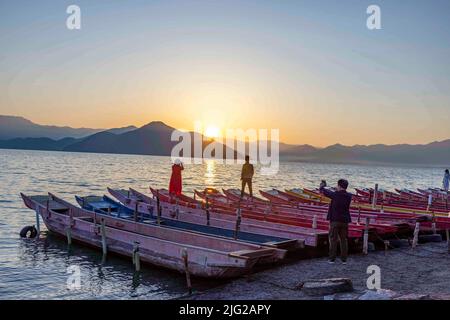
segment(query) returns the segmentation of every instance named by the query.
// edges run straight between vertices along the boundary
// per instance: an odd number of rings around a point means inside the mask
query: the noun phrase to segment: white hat
[[[182,164],[180,159],[176,159],[174,163],[177,165],[181,165]]]

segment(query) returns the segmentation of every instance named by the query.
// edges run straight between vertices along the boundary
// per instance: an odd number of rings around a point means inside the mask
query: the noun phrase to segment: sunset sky
[[[421,143],[450,138],[450,1],[351,0],[305,1],[224,0],[220,1],[161,0],[95,1],[43,1],[1,0],[0,8],[0,114],[23,116],[37,123],[99,128],[133,125],[139,126],[154,120],[161,120],[174,127],[192,130],[197,119],[206,125],[222,128],[278,128],[283,142],[323,146],[332,144]],[[366,26],[366,7],[371,4],[380,5],[382,14],[382,30],[369,31]],[[81,7],[81,31],[71,31],[66,28],[66,7],[75,3]]]

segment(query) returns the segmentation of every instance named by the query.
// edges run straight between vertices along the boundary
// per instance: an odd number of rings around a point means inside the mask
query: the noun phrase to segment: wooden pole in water
[[[135,201],[134,214],[133,212],[134,221],[137,222],[138,220],[138,203],[139,202]]]
[[[176,219],[178,219],[179,213],[179,206],[178,197],[176,200],[175,215]]]
[[[432,231],[434,235],[437,234],[436,223],[435,214],[433,210],[432,213]]]
[[[450,239],[449,234],[450,236],[449,229],[446,229],[446,236],[448,249],[448,253],[450,253]]]
[[[360,225],[361,209],[361,207],[359,204],[358,208],[358,212],[357,225]]]
[[[413,241],[412,243],[412,247],[413,249],[417,246],[418,242],[418,237],[420,229],[420,223],[418,222],[416,222],[414,233]]]
[[[66,232],[67,240],[69,247],[72,243],[72,237],[71,233],[72,233],[71,229],[74,224],[73,216],[73,212],[71,208],[69,210],[69,223],[67,229],[66,227]]]
[[[206,203],[205,206],[206,210],[207,226],[210,226],[210,219],[209,204],[208,196],[206,195],[205,199]]]
[[[313,229],[317,229],[317,215],[315,215],[313,216],[312,227]]]
[[[370,219],[367,217],[366,219],[364,232],[363,239],[363,254],[367,255],[368,253],[368,248],[369,224]]]
[[[389,240],[385,240],[384,242],[385,248],[385,256],[387,254],[388,248],[390,244]]]
[[[97,233],[97,223],[96,225],[97,219],[96,213],[97,212],[93,211],[93,216],[94,228],[94,232]]]
[[[234,237],[235,241],[238,237],[238,235],[240,227],[241,219],[241,212],[240,203],[239,201],[239,206],[237,210],[237,216],[235,228]]]
[[[186,248],[183,248],[181,253],[184,264],[185,271],[186,277],[186,281],[189,294],[192,294],[192,288],[190,275],[188,261],[188,253]]]
[[[135,241],[133,245],[133,249],[132,256],[133,263],[135,267],[135,270],[139,272],[141,268],[140,265],[140,261],[139,246],[139,242]]]
[[[66,233],[68,245],[70,246],[72,243],[71,229],[70,226],[66,228]]]
[[[69,212],[69,227],[73,227],[75,223],[74,220],[72,207],[71,209],[70,207]]]
[[[378,184],[375,184],[374,193],[372,201],[372,208],[375,209],[377,204],[378,188]]]
[[[160,225],[161,208],[159,194],[159,190],[157,190],[157,224]]]
[[[100,227],[101,231],[102,245],[102,251],[104,256],[108,255],[107,254],[107,249],[106,234],[105,221],[102,217],[101,221],[101,225]]]
[[[39,208],[36,208],[35,212],[36,216],[36,222],[37,236],[39,239],[40,233],[40,221],[39,212]]]

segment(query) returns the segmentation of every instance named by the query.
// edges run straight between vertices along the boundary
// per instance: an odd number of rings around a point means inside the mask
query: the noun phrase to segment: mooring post
[[[134,221],[137,222],[138,220],[138,203],[139,202],[135,201],[134,214],[133,212]]]
[[[388,248],[390,244],[389,240],[385,240],[384,242],[385,248],[385,256],[387,254]]]
[[[75,223],[73,215],[73,211],[71,207],[69,210],[69,227],[73,227]]]
[[[368,248],[369,230],[369,225],[370,219],[367,217],[366,219],[364,232],[363,239],[363,254],[367,255],[368,253]]]
[[[435,236],[437,234],[436,221],[435,214],[433,210],[432,213],[432,231]]]
[[[313,216],[312,227],[313,229],[317,229],[317,215],[315,215]]]
[[[183,248],[181,253],[184,264],[185,271],[186,277],[186,281],[189,294],[192,294],[192,288],[190,275],[188,261],[188,253],[186,248]]]
[[[161,208],[159,194],[159,190],[157,190],[157,198],[156,196],[157,202],[157,224],[160,225]]]
[[[36,224],[37,234],[37,238],[39,238],[40,234],[40,221],[39,212],[39,208],[36,208],[35,212],[36,216]]]
[[[377,204],[378,190],[378,184],[375,184],[374,193],[372,201],[372,208],[375,209]]]
[[[209,204],[209,200],[207,194],[205,198],[206,203],[205,206],[206,210],[207,226],[210,226],[210,219]]]
[[[449,229],[446,229],[446,236],[448,249],[448,253],[450,253],[450,236],[449,238],[450,234]]]
[[[140,262],[139,245],[140,244],[138,241],[134,241],[133,246],[133,250],[132,255],[133,265],[135,266],[135,270],[139,272],[141,268],[140,266]]]
[[[93,211],[93,218],[94,228],[94,232],[97,233],[97,215],[95,211]]]
[[[101,225],[100,227],[101,231],[102,245],[102,251],[104,256],[108,255],[107,254],[107,249],[106,234],[105,221],[102,217],[101,221]]]
[[[360,225],[361,209],[361,207],[359,204],[358,209],[358,214],[357,221],[357,225]]]
[[[429,194],[428,199],[427,211],[430,211],[432,204],[433,197],[432,194]]]
[[[73,212],[72,209],[69,209],[69,223],[67,228],[66,229],[66,234],[67,240],[69,247],[72,243],[72,234],[71,236],[72,231],[72,227],[74,224],[73,216]]]
[[[413,249],[417,246],[418,242],[418,237],[420,229],[420,222],[416,222],[414,233],[413,241],[412,243],[412,247]]]
[[[176,200],[175,215],[177,220],[178,219],[179,213],[179,206],[178,197]]]
[[[66,230],[67,242],[69,246],[72,244],[72,237],[71,232],[71,228],[70,226],[66,228]]]
[[[239,201],[239,206],[237,210],[237,216],[235,228],[234,237],[235,241],[238,237],[238,235],[240,227],[241,219],[241,212],[240,203]]]

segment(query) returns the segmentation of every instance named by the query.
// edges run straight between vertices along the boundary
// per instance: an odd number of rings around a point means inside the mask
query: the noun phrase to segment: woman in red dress
[[[178,158],[172,166],[172,172],[170,180],[169,189],[169,193],[171,194],[180,195],[182,191],[182,176],[181,171],[185,169],[184,168],[182,163]]]

